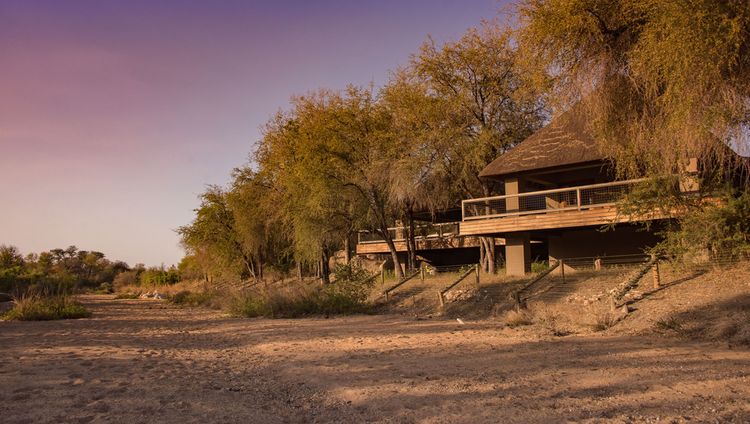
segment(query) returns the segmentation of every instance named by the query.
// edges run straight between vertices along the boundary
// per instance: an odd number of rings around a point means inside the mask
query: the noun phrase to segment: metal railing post
[[[581,191],[579,187],[577,190],[576,188],[577,202],[577,207],[579,211],[581,208]]]
[[[564,284],[565,282],[565,264],[563,259],[558,260],[560,264],[561,276]]]
[[[652,259],[653,263],[652,267],[653,281],[653,285],[655,289],[660,287],[660,275],[658,263],[658,260],[655,255],[652,255]]]

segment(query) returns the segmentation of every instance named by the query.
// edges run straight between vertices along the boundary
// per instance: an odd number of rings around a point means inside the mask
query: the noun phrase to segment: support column
[[[522,233],[511,236],[506,236],[505,240],[506,242],[506,274],[510,276],[522,276],[531,271],[530,270],[531,255],[530,248],[530,235],[527,233]]]
[[[507,178],[505,181],[505,194],[510,195],[519,194],[523,192],[524,188],[523,180],[519,178]],[[515,212],[519,211],[519,199],[516,197],[512,197],[510,198],[506,198],[506,212]]]

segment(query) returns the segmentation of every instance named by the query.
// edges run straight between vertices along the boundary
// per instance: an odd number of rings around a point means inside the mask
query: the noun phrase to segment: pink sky
[[[59,1],[6,0],[0,3],[0,218],[0,244],[14,244],[26,253],[71,245],[104,252],[110,258],[151,265],[177,263],[183,254],[174,229],[191,221],[198,195],[207,184],[225,184],[232,168],[244,164],[254,142],[259,138],[259,128],[277,109],[287,107],[290,96],[321,87],[342,88],[347,84],[383,84],[390,70],[405,62],[429,33],[439,40],[456,39],[469,27],[496,16],[502,6],[495,0],[455,1],[380,1],[369,4],[347,1],[304,2],[300,1]]]

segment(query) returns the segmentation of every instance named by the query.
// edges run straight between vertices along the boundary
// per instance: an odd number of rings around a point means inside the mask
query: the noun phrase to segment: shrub
[[[531,315],[527,310],[509,310],[505,315],[504,319],[505,325],[512,328],[529,325],[533,322]]]
[[[236,316],[248,317],[272,316],[272,308],[269,307],[269,303],[260,296],[255,296],[245,293],[235,298],[230,307],[230,313]]]
[[[655,322],[655,329],[663,331],[667,331],[682,332],[682,325],[675,315],[670,315],[661,319],[660,319]]]
[[[115,290],[119,290],[125,287],[130,286],[134,286],[138,284],[138,273],[135,269],[134,270],[122,272],[116,275],[113,282],[113,286]]]
[[[284,289],[272,288],[265,292],[245,292],[235,298],[230,307],[230,312],[235,315],[249,317],[294,318],[308,315],[323,314],[344,314],[363,313],[369,311],[370,306],[367,300],[375,280],[368,280],[369,274],[360,267],[353,265],[337,265],[334,269],[336,280],[322,287],[299,287],[294,289],[288,288]]]
[[[10,320],[20,320],[24,321],[86,318],[91,316],[91,312],[78,302],[73,301],[69,296],[60,295],[46,297],[35,295],[30,295],[19,299],[13,308],[3,315],[3,319]]]
[[[96,293],[101,294],[109,294],[113,293],[113,287],[112,283],[106,282],[100,284],[96,291]]]
[[[548,309],[544,309],[540,312],[536,316],[538,323],[544,327],[548,330],[555,336],[564,336],[570,333],[564,329],[560,325],[560,316],[555,312]]]
[[[531,263],[531,272],[534,273],[539,273],[544,271],[548,269],[549,267],[548,262],[535,261]]]
[[[592,327],[594,331],[604,331],[610,328],[615,325],[618,321],[614,314],[608,311],[606,311],[595,314],[595,319],[594,323]]]
[[[707,252],[711,260],[722,259],[732,259],[747,258],[750,254],[750,191],[739,193],[727,191],[716,193],[714,201],[702,203],[693,209],[679,220],[679,225],[669,228],[664,233],[665,239],[653,249],[654,253],[679,259],[688,263],[703,262]]]
[[[173,295],[170,299],[170,303],[171,302],[178,305],[193,306],[204,306],[208,304],[211,300],[212,296],[209,292],[205,291],[201,292],[192,292],[188,290],[182,290]]]

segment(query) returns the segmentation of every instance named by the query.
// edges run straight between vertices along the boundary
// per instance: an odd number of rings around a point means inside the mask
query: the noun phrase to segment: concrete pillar
[[[524,188],[523,180],[519,178],[506,178],[505,181],[505,194],[508,195],[518,194],[523,192]],[[519,202],[517,197],[506,198],[506,212],[515,212],[519,211]]]
[[[506,243],[506,274],[510,276],[522,276],[531,271],[530,270],[531,255],[530,248],[530,235],[527,233],[522,233],[511,236],[507,236],[505,239]]]

